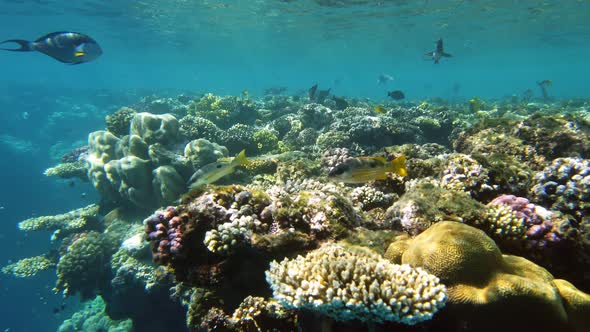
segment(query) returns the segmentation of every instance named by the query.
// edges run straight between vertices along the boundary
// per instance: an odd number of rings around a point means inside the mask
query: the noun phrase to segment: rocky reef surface
[[[514,101],[456,104],[436,101],[381,104],[380,113],[366,100],[328,98],[319,103],[300,97],[276,95],[258,99],[208,94],[198,97],[148,98],[106,116],[104,129],[88,134],[88,144],[62,156],[61,163],[45,171],[47,176],[88,180],[100,195],[101,201],[60,215],[35,217],[18,223],[23,232],[50,230],[53,250],[6,265],[1,272],[28,279],[42,271],[54,269],[57,275],[55,291],[67,296],[78,295],[91,303],[62,324],[60,331],[96,330],[105,331],[495,331],[502,329],[583,332],[590,326],[590,149],[590,102],[581,101],[546,104]],[[385,178],[352,185],[328,179],[329,170],[351,158],[370,156],[391,160],[405,154],[408,174],[405,178],[389,172]],[[193,173],[245,150],[248,160],[214,183],[189,190]]]

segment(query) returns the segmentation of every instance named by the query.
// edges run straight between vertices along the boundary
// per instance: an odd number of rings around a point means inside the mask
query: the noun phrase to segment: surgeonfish
[[[376,180],[385,180],[387,177],[387,173],[393,173],[402,176],[407,176],[406,163],[406,155],[401,155],[391,161],[387,161],[384,157],[362,157],[350,158],[339,164],[329,171],[328,178],[334,179],[346,183],[363,183]]]
[[[245,150],[243,150],[233,158],[222,158],[215,162],[205,165],[194,173],[188,181],[189,190],[193,190],[212,183],[229,174],[233,173],[237,166],[248,164],[248,160],[245,154]]]
[[[443,41],[440,37],[436,44],[436,48],[434,51],[426,53],[427,54],[424,55],[429,57],[433,60],[435,64],[438,64],[441,58],[444,57],[452,57],[452,55],[445,52],[444,50]]]
[[[0,42],[0,44],[9,43],[15,43],[19,46],[16,48],[0,48],[2,50],[21,52],[28,52],[35,51],[43,53],[61,62],[74,65],[92,61],[99,57],[102,53],[102,49],[96,41],[90,37],[81,33],[61,31],[47,34],[33,41],[14,39],[7,40]]]

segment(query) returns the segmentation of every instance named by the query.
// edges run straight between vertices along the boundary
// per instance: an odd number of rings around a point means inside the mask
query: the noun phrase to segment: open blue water
[[[551,95],[555,97],[588,97],[588,79],[590,75],[590,1],[466,1],[388,0],[374,1],[352,0],[249,0],[226,1],[156,0],[128,1],[1,0],[0,5],[0,39],[34,39],[49,32],[64,30],[83,32],[95,38],[104,50],[103,56],[93,63],[70,66],[39,53],[0,52],[0,176],[3,189],[0,193],[0,266],[12,259],[37,255],[49,250],[49,233],[24,234],[17,231],[16,223],[34,215],[56,214],[86,205],[99,198],[90,185],[79,183],[72,187],[44,176],[42,171],[58,162],[56,156],[72,147],[83,145],[88,133],[104,127],[104,116],[121,106],[132,104],[148,93],[167,94],[172,91],[211,92],[219,94],[238,94],[247,88],[254,97],[270,86],[286,86],[292,94],[316,83],[338,95],[384,99],[387,88],[376,85],[379,73],[391,74],[395,79],[389,86],[404,90],[408,99],[436,97],[491,98],[522,94],[528,88],[539,94],[536,81],[552,79]],[[75,299],[68,300],[66,311],[56,316],[51,310],[63,300],[51,291],[56,277],[49,272],[31,280],[18,280],[0,274],[0,331],[53,331],[75,308]],[[454,55],[437,65],[423,59],[423,53],[433,50],[435,41],[444,37],[446,51]],[[64,151],[55,150],[60,141]]]

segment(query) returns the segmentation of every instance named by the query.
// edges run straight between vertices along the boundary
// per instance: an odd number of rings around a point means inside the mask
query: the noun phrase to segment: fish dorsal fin
[[[358,157],[359,159],[366,160],[372,160],[383,163],[387,163],[387,161],[384,157],[380,156],[366,156],[362,157]]]
[[[55,37],[55,36],[67,33],[70,33],[67,31],[57,31],[59,32],[55,32],[49,33],[40,37],[35,40],[35,42],[39,42],[45,40],[45,39]]]

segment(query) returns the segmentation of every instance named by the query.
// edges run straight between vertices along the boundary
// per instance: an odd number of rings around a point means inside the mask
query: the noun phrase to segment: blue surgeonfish
[[[90,37],[81,33],[60,31],[47,34],[33,41],[14,39],[7,40],[0,42],[0,44],[11,43],[18,44],[13,48],[0,48],[2,50],[21,52],[26,52],[35,51],[43,53],[61,62],[71,64],[79,64],[95,60],[102,54],[102,50],[98,43]]]

